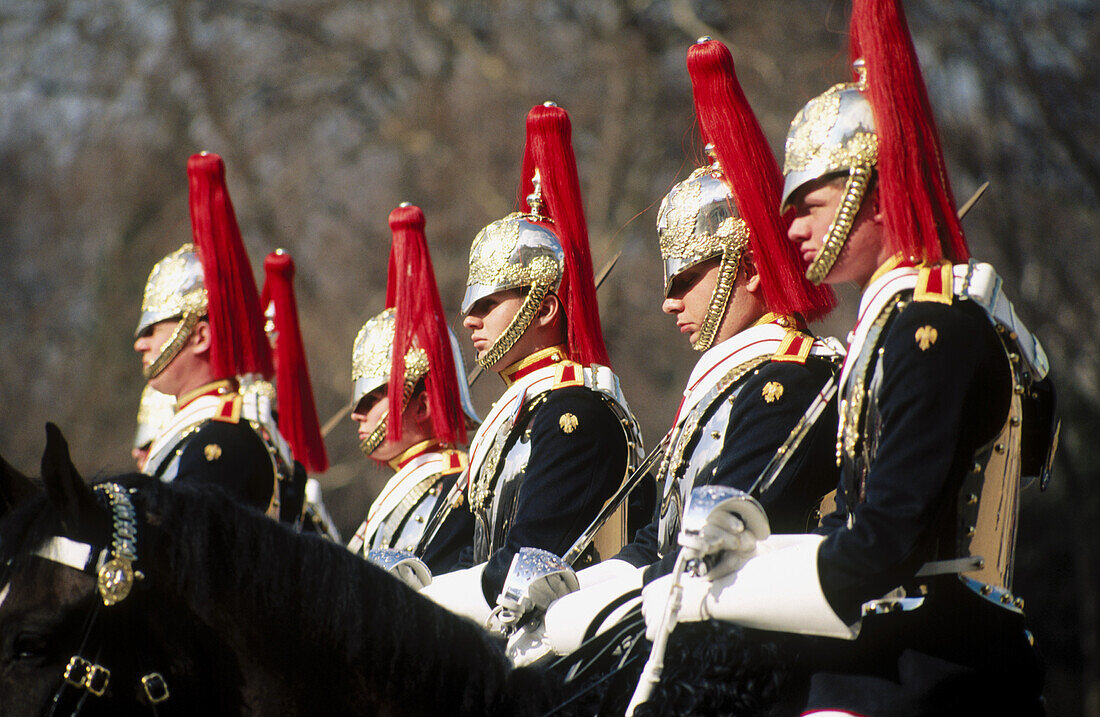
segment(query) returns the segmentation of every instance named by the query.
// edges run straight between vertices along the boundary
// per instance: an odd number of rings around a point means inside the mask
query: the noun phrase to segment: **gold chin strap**
[[[821,250],[807,269],[805,277],[815,285],[820,285],[831,271],[849,236],[873,172],[873,165],[859,165],[851,168],[846,182],[844,195],[832,223],[826,233]]]
[[[530,326],[542,302],[550,290],[550,282],[538,281],[532,285],[519,310],[505,329],[488,350],[484,356],[477,359],[477,363],[485,370],[489,370],[501,360]]]
[[[365,438],[360,443],[360,449],[363,454],[368,457],[381,445],[386,435],[388,420],[388,410],[383,416],[373,431]]]
[[[360,449],[363,454],[368,457],[381,445],[385,438],[387,432],[389,411],[387,410],[383,415],[379,422],[369,435],[360,442]],[[407,407],[418,382],[427,372],[426,363],[421,371],[418,366],[412,376],[408,377],[404,383],[401,412]]]
[[[191,311],[185,311],[170,338],[161,348],[160,352],[151,364],[143,369],[144,376],[147,381],[157,377],[174,359],[180,352],[196,326],[200,318],[198,313]]]
[[[700,352],[708,350],[713,344],[727,309],[740,266],[740,259],[743,251],[742,246],[724,250],[719,267],[719,273],[709,306],[700,329],[699,337],[692,348]]]

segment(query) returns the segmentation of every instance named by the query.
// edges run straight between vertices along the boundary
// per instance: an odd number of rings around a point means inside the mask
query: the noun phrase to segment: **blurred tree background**
[[[47,419],[61,424],[82,471],[126,470],[141,380],[132,342],[144,280],[154,262],[189,239],[185,162],[193,151],[214,150],[226,158],[229,184],[257,276],[266,252],[285,247],[298,263],[297,291],[321,418],[337,412],[349,398],[351,339],[384,300],[389,211],[403,200],[423,206],[445,308],[458,314],[470,241],[480,227],[512,210],[519,175],[525,112],[548,98],[570,110],[596,266],[621,250],[622,258],[599,295],[611,357],[651,444],[665,431],[694,358],[660,309],[660,268],[653,227],[658,200],[701,159],[684,60],[687,47],[699,35],[712,35],[730,45],[744,86],[778,155],[791,117],[807,99],[846,77],[846,4],[838,0],[771,3],[683,0],[0,0],[0,452],[19,469],[35,472]],[[1049,714],[1100,717],[1100,551],[1093,527],[1100,522],[1100,493],[1095,487],[1100,450],[1100,357],[1092,333],[1100,328],[1097,231],[1100,227],[1099,19],[1091,0],[913,0],[906,3],[960,202],[987,179],[992,187],[965,222],[974,255],[997,265],[1022,317],[1044,341],[1054,367],[1064,425],[1055,478],[1047,492],[1025,492],[1016,582],[1047,665]],[[334,466],[322,477],[329,506],[346,533],[355,527],[387,475],[358,454],[353,425],[344,420],[327,439]],[[855,289],[821,330],[843,336],[854,320]],[[487,376],[475,386],[474,400],[483,412],[502,386]]]

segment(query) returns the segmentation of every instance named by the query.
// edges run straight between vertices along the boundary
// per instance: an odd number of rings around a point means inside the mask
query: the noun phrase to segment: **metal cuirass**
[[[658,485],[663,487],[660,507],[658,552],[662,557],[678,549],[678,534],[685,501],[701,475],[700,486],[709,483],[715,472],[723,448],[732,406],[744,385],[744,380],[752,370],[769,359],[771,355],[760,357],[734,368],[700,399],[680,424],[669,445],[658,471]]]
[[[546,390],[526,403],[523,417],[513,424],[504,424],[493,439],[480,473],[489,479],[480,478],[471,498],[471,509],[475,518],[473,549],[475,563],[483,562],[502,545],[515,513],[519,493],[531,452],[531,441],[530,423],[535,412],[544,403],[550,392]]]
[[[418,544],[424,532],[427,522],[433,511],[442,488],[444,477],[441,473],[434,473],[415,485],[391,512],[374,533],[369,544],[364,550],[391,548],[412,553]]]

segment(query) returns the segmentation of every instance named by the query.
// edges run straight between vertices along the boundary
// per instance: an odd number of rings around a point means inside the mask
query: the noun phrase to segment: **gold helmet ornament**
[[[390,379],[396,319],[395,309],[390,308],[369,319],[359,332],[353,344],[352,361],[353,402],[357,404],[367,394],[388,386]],[[410,399],[418,382],[427,374],[429,367],[426,353],[418,347],[411,347],[405,355],[404,392],[402,406]],[[370,434],[360,444],[361,451],[368,456],[378,448],[386,437],[388,416],[383,418]]]
[[[521,306],[506,328],[477,362],[483,369],[490,369],[507,353],[528,328],[545,296],[559,288],[564,269],[564,253],[557,236],[546,225],[551,222],[542,212],[541,181],[537,169],[533,178],[534,190],[527,198],[529,213],[515,212],[484,227],[476,236],[471,247],[467,285],[461,308],[463,315],[468,314],[476,302],[497,292],[527,287],[528,291]]]
[[[857,82],[837,84],[808,102],[798,113],[792,121],[785,144],[784,184],[781,205],[781,213],[789,208],[792,195],[809,182],[834,175],[847,175],[844,193],[836,214],[826,233],[821,250],[806,270],[807,279],[819,285],[832,269],[848,237],[878,160],[878,142],[871,106],[866,96],[866,67],[861,59],[853,65],[859,78]]]
[[[146,380],[156,378],[180,351],[197,323],[207,312],[208,299],[204,284],[203,266],[192,243],[186,243],[153,266],[145,286],[140,317],[134,336],[139,336],[149,330],[153,325],[166,320],[179,319],[179,323],[171,336],[151,363],[143,369]]]

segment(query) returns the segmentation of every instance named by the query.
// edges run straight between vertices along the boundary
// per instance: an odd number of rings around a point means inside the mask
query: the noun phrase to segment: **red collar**
[[[201,386],[177,397],[176,408],[177,412],[195,400],[203,396],[214,395],[223,395],[235,390],[234,382],[230,379],[222,379]]]
[[[538,370],[559,363],[568,359],[565,346],[558,345],[538,351],[511,365],[500,372],[502,378],[508,386]]]
[[[398,456],[387,462],[395,472],[400,470],[413,460],[418,457],[430,451],[439,450],[444,446],[440,442],[434,439],[428,439],[412,446]]]

